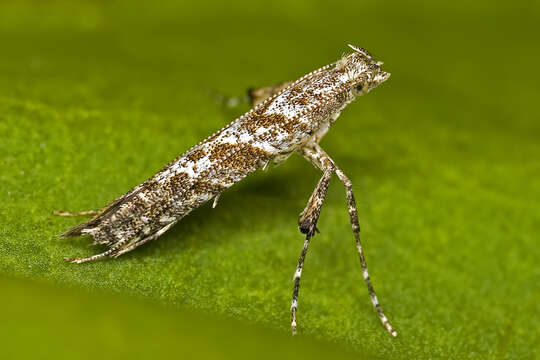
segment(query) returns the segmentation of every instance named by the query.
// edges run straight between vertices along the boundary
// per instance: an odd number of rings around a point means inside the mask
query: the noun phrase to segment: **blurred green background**
[[[274,359],[302,356],[313,358],[472,359],[533,359],[539,357],[540,270],[539,266],[540,200],[539,39],[540,4],[536,1],[493,2],[489,1],[351,1],[227,2],[133,1],[0,1],[0,254],[2,325],[2,351],[13,358],[36,354],[97,357],[103,352],[126,358],[176,355],[188,358],[252,358],[258,353]],[[76,266],[63,262],[63,256],[85,256],[96,252],[87,238],[59,239],[55,235],[84,219],[52,217],[52,209],[77,211],[98,208],[154,174],[166,163],[249,108],[225,109],[208,97],[208,89],[239,96],[250,86],[262,86],[294,79],[341,56],[349,42],[367,48],[392,76],[389,81],[348,107],[321,144],[354,182],[370,273],[382,304],[399,335],[395,340],[384,331],[372,309],[362,279],[340,183],[334,179],[305,266],[299,303],[299,338],[289,337],[289,309],[292,278],[303,239],[297,228],[297,217],[321,174],[299,156],[265,173],[259,171],[222,195],[218,208],[202,207],[155,242],[118,259]]]

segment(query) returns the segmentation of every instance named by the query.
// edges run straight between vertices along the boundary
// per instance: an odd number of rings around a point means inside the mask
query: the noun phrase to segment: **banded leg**
[[[135,242],[124,248],[120,249],[115,253],[112,255],[115,259],[116,258],[148,242],[156,239],[159,237],[173,226],[177,222],[172,222],[161,229],[155,233]]]
[[[75,258],[67,257],[63,259],[69,262],[79,264],[81,263],[94,261],[102,259],[106,257],[114,256],[114,255],[121,247],[127,243],[127,242],[128,241],[123,239],[114,244],[106,251],[105,252],[88,257],[84,258]]]
[[[360,235],[360,230],[358,217],[358,213],[354,196],[351,182],[341,169],[338,168],[333,161],[318,144],[314,143],[301,150],[302,155],[314,165],[324,172],[330,165],[334,167],[336,174],[346,189],[347,204],[352,230],[354,235],[364,278],[372,303],[383,325],[392,336],[396,337],[397,333],[391,326],[380,305],[374,289],[371,283],[367,265],[361,244]]]
[[[377,296],[371,283],[366,260],[363,251],[360,238],[360,229],[356,204],[352,188],[352,183],[340,169],[336,169],[336,173],[338,177],[342,182],[346,188],[347,205],[351,224],[355,239],[360,262],[362,268],[363,276],[365,282],[373,305],[383,325],[392,336],[396,337],[397,333],[391,326],[380,305]]]
[[[156,239],[172,227],[176,222],[174,222],[167,225],[158,231],[153,234],[139,240],[130,244],[127,244],[127,240],[122,240],[112,245],[110,249],[102,253],[88,257],[84,258],[63,258],[67,261],[74,263],[81,263],[99,260],[105,257],[112,257],[116,258],[148,242]]]
[[[300,215],[299,226],[300,231],[306,235],[303,248],[299,258],[297,267],[294,276],[294,285],[291,304],[291,326],[293,335],[296,334],[297,321],[296,316],[298,304],[298,298],[301,275],[305,258],[311,237],[318,231],[316,226],[321,210],[323,204],[326,197],[328,187],[331,177],[334,172],[334,168],[331,168],[324,172],[324,173],[309,199],[305,209]]]
[[[294,276],[294,286],[292,295],[291,310],[291,324],[292,334],[294,335],[296,334],[297,322],[296,316],[298,303],[298,296],[300,284],[300,280],[305,258],[312,235],[308,233],[306,236],[302,250],[299,258],[297,267]]]
[[[318,231],[316,224],[320,215],[321,209],[326,196],[331,177],[334,172],[334,168],[329,168],[324,173],[309,199],[305,208],[300,215],[299,224],[299,228],[302,233],[312,236]]]
[[[91,215],[95,215],[99,213],[101,211],[99,210],[92,210],[77,212],[65,212],[53,210],[52,213],[53,215],[71,217],[80,216]]]

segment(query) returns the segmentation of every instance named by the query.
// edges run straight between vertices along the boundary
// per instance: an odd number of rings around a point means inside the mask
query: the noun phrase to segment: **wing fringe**
[[[87,221],[71,228],[63,233],[60,234],[59,237],[71,237],[83,235],[84,230],[90,229],[98,227],[101,222],[109,217],[124,203],[134,196],[138,189],[135,190],[123,195],[110,203],[100,210],[99,213]]]

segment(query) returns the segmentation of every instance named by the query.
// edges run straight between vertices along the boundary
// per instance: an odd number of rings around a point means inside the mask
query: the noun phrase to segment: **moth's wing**
[[[85,222],[75,226],[63,233],[58,236],[65,237],[78,236],[82,235],[82,230],[89,228],[93,228],[99,225],[103,220],[107,218],[119,208],[120,206],[131,198],[140,190],[141,186],[137,186],[136,188],[114,200],[99,211],[99,213],[92,218]]]
[[[91,229],[99,227],[101,223],[110,218],[113,214],[117,212],[121,206],[131,201],[136,196],[147,189],[148,183],[160,182],[164,178],[166,179],[170,174],[170,169],[174,167],[180,167],[190,159],[185,156],[190,154],[190,152],[196,151],[201,145],[199,144],[184,154],[175,159],[152,177],[143,183],[135,187],[130,191],[110,203],[100,210],[99,213],[89,220],[70,229],[59,235],[62,237],[78,236],[84,234],[86,229]],[[189,188],[191,185],[186,183],[184,187]]]

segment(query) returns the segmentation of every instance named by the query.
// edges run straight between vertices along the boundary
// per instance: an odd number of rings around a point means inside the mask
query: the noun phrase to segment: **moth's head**
[[[342,76],[344,81],[350,88],[354,95],[356,96],[365,94],[385,81],[390,77],[390,73],[381,70],[382,62],[374,61],[370,53],[364,49],[349,45],[354,51],[354,52],[343,57],[336,64],[335,69],[343,74]]]

